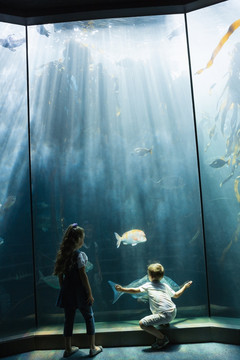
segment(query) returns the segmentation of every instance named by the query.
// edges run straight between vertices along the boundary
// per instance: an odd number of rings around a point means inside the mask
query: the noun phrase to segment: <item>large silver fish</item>
[[[129,284],[123,287],[130,288],[137,288],[149,281],[148,277],[146,274],[143,278],[135,280]],[[180,288],[180,286],[174,282],[170,277],[164,276],[161,282],[166,284],[170,286],[174,291],[178,291]],[[126,293],[122,292],[118,292],[115,288],[116,283],[112,282],[113,281],[108,281],[108,282],[112,289],[114,294],[114,296],[112,304],[113,304],[124,294]],[[134,298],[140,300],[138,301],[147,302],[148,300],[148,296],[146,292],[141,293],[133,294],[128,294],[130,295]]]
[[[60,287],[58,277],[54,275],[50,275],[44,276],[44,275],[40,270],[39,272],[39,282],[43,282],[49,286],[55,289],[58,289],[59,291]],[[92,263],[88,261],[85,268],[87,272],[93,269],[93,265]]]

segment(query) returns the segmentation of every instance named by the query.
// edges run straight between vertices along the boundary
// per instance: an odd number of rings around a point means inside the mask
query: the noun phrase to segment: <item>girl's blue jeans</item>
[[[85,304],[78,307],[79,310],[84,318],[86,325],[86,331],[88,335],[94,335],[95,333],[95,325],[94,314],[92,309],[92,305]],[[75,315],[77,308],[67,307],[65,308],[64,309],[65,316],[64,327],[64,336],[67,337],[71,337],[73,332],[73,328]]]

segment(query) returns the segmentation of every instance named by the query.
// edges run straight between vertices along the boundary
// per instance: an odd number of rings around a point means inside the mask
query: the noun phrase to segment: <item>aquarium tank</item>
[[[0,337],[19,334],[41,326],[54,326],[63,324],[63,311],[55,306],[59,288],[58,279],[53,274],[54,261],[64,232],[68,225],[76,222],[85,229],[86,237],[83,249],[89,260],[86,268],[95,299],[94,308],[96,322],[103,323],[138,320],[150,312],[145,298],[135,298],[128,294],[116,295],[113,284],[139,284],[146,275],[148,264],[156,262],[163,264],[167,281],[176,288],[188,280],[194,281],[191,289],[176,301],[179,318],[216,316],[225,317],[240,317],[240,312],[237,301],[240,290],[239,270],[240,236],[240,175],[239,171],[240,155],[239,75],[240,67],[240,19],[236,15],[240,10],[239,1],[231,0],[186,14],[162,15],[80,21],[26,26],[1,23],[0,55],[1,59],[0,81],[1,85],[0,136],[3,151],[0,162]],[[134,233],[136,244],[132,245],[127,238],[128,232]],[[76,319],[79,323],[83,321],[79,313]]]

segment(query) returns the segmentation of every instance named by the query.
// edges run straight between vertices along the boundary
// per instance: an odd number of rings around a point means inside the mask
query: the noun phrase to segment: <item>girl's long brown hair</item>
[[[79,239],[84,237],[84,229],[80,227],[76,224],[73,224],[69,225],[63,236],[63,238],[59,249],[57,253],[53,274],[56,275],[65,274],[74,264],[76,260],[74,256],[73,257],[75,249],[76,250]]]

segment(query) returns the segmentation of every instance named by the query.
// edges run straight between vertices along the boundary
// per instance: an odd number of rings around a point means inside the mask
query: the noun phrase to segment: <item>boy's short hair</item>
[[[157,263],[153,263],[155,264],[150,264],[148,267],[148,273],[153,279],[158,280],[164,276],[164,268],[161,264]]]

